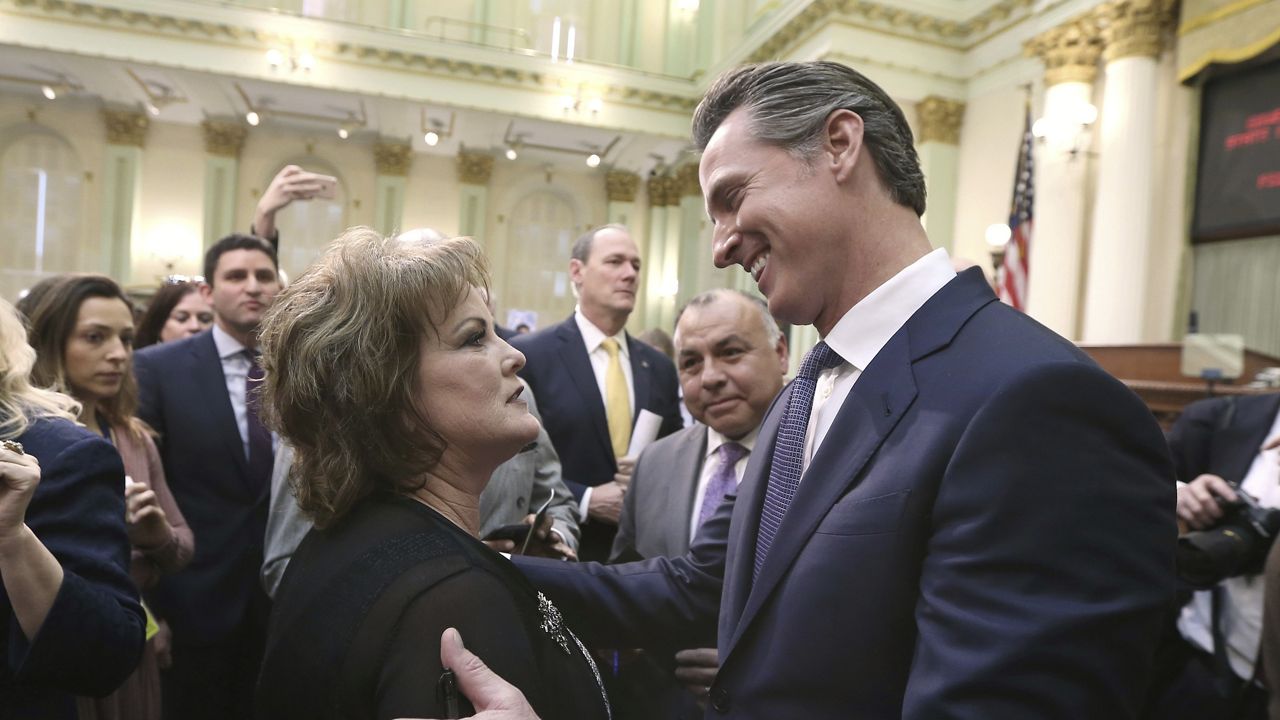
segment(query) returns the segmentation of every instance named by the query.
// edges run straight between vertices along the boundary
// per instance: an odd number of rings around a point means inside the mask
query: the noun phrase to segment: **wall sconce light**
[[[285,70],[291,73],[299,72],[309,73],[314,69],[315,63],[314,55],[308,50],[295,50],[291,43],[287,49],[273,47],[266,52],[266,62],[273,73]]]
[[[147,99],[142,104],[150,116],[159,116],[162,110],[169,105],[188,102],[188,98],[177,93],[174,88],[159,81],[142,79],[132,68],[126,68],[127,73],[143,92]]]
[[[82,85],[70,79],[66,75],[43,71],[46,76],[45,78],[33,78],[0,74],[0,80],[8,82],[39,86],[42,94],[45,98],[52,101],[61,96],[84,89]],[[47,76],[53,76],[52,80]]]
[[[998,287],[1007,245],[1012,236],[1010,227],[1003,223],[988,225],[985,231],[985,240],[988,246],[991,258],[995,283]]]
[[[566,116],[571,113],[588,115],[594,120],[603,110],[604,106],[603,99],[597,94],[588,94],[580,87],[576,93],[565,92],[560,95],[559,102],[562,112]]]
[[[420,112],[421,122],[420,127],[423,134],[424,142],[431,147],[437,146],[441,139],[450,137],[453,133],[454,124],[456,119],[456,113],[450,112],[447,128],[443,121],[437,118],[429,118],[424,107]]]
[[[1090,137],[1090,128],[1096,122],[1098,115],[1097,107],[1089,103],[1079,103],[1062,114],[1041,117],[1032,124],[1032,133],[1038,141],[1055,150],[1063,150],[1073,158],[1082,153],[1087,153]]]

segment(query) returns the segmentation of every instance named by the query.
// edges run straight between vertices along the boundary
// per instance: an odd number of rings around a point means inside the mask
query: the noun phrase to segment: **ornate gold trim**
[[[203,133],[205,149],[208,154],[223,157],[237,158],[242,150],[244,142],[247,136],[247,128],[244,124],[237,121],[227,121],[207,119],[201,125]]]
[[[666,175],[658,175],[648,179],[647,186],[650,208],[657,208],[678,205],[680,194],[674,177]]]
[[[1280,42],[1280,29],[1255,42],[1239,48],[1223,49],[1208,52],[1189,65],[1179,71],[1178,77],[1180,82],[1184,82],[1196,76],[1211,64],[1228,64],[1241,62],[1252,58],[1273,47]]]
[[[1103,50],[1102,34],[1096,19],[1090,14],[1067,21],[1024,42],[1024,56],[1040,58],[1045,64],[1045,81],[1046,87],[1068,82],[1093,82],[1097,74],[1098,62]]]
[[[1177,33],[1179,37],[1205,26],[1212,24],[1231,16],[1250,9],[1258,5],[1264,4],[1272,0],[1238,0],[1192,19],[1184,21],[1179,27]]]
[[[917,113],[920,123],[920,132],[917,141],[920,144],[933,141],[959,146],[965,106],[964,102],[932,95],[925,98],[916,105]]]
[[[149,124],[149,119],[145,113],[135,111],[104,108],[102,114],[109,144],[139,147],[144,147],[146,134]]]
[[[491,177],[495,157],[484,152],[464,150],[459,152],[456,159],[458,180],[462,183],[477,185],[487,185]]]
[[[681,197],[702,196],[702,192],[698,175],[699,166],[698,162],[690,162],[679,167],[675,172],[674,178],[675,182],[674,189],[676,193],[676,199],[672,204],[678,204]]]
[[[614,169],[607,172],[605,178],[606,194],[609,202],[634,202],[639,189],[640,177],[637,173]]]
[[[1165,41],[1176,18],[1176,0],[1112,0],[1096,7],[1092,14],[1100,25],[1105,48],[1103,55],[1108,62],[1125,57],[1157,57],[1163,49]]]
[[[407,176],[412,160],[412,145],[402,143],[378,142],[373,147],[376,172],[379,175],[401,177]],[[490,165],[492,165],[492,157],[490,157]]]

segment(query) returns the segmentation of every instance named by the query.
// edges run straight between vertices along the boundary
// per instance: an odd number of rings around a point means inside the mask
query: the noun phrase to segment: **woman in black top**
[[[291,561],[276,597],[258,691],[259,714],[276,719],[446,717],[447,709],[436,689],[441,674],[440,639],[444,628],[458,628],[471,651],[522,690],[542,720],[609,718],[610,712],[594,662],[557,612],[505,559],[477,540],[479,497],[494,468],[533,441],[539,428],[525,407],[516,373],[525,359],[496,335],[482,293],[488,281],[478,246],[467,238],[431,243],[383,238],[369,229],[352,229],[336,241],[323,258],[276,300],[264,323],[260,341],[267,375],[262,406],[271,424],[297,451],[289,482],[301,507],[317,523]]]

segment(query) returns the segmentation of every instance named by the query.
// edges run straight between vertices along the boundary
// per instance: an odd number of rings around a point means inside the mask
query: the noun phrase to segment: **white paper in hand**
[[[634,426],[627,457],[635,458],[651,443],[656,440],[662,424],[662,417],[646,409],[641,409]]]

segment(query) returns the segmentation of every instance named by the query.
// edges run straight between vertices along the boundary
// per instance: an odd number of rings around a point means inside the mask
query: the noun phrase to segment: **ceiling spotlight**
[[[566,112],[574,109],[577,105],[577,100],[573,95],[565,94],[560,97],[562,110]]]
[[[278,49],[272,48],[266,52],[266,59],[269,65],[273,68],[278,68],[283,64],[284,60],[283,53]]]
[[[437,145],[440,139],[440,137],[438,133],[434,131],[429,131],[424,136],[424,142],[429,146],[433,147]]]
[[[603,108],[603,103],[602,99],[597,97],[588,101],[587,106],[588,111],[592,114],[595,115],[599,114]]]
[[[149,114],[154,117],[160,115],[160,108],[154,103],[149,101],[145,103],[145,108],[148,113]]]
[[[586,159],[586,163],[588,167],[594,168],[599,166],[601,162],[601,159],[599,155],[595,153],[591,153]]]
[[[258,126],[260,122],[260,117],[256,111],[252,111],[252,110],[246,113],[245,118],[246,122],[251,126]]]
[[[55,100],[57,97],[57,93],[55,89],[50,85],[46,85],[41,86],[41,91],[44,96],[49,100]]]
[[[509,160],[515,161],[518,157],[518,151],[513,147],[508,147],[505,152],[505,157]]]
[[[303,52],[298,59],[298,66],[305,72],[309,72],[314,68],[315,62],[314,56],[308,52]]]
[[[337,133],[340,138],[344,140],[349,138],[350,132],[346,126],[338,128]]]

